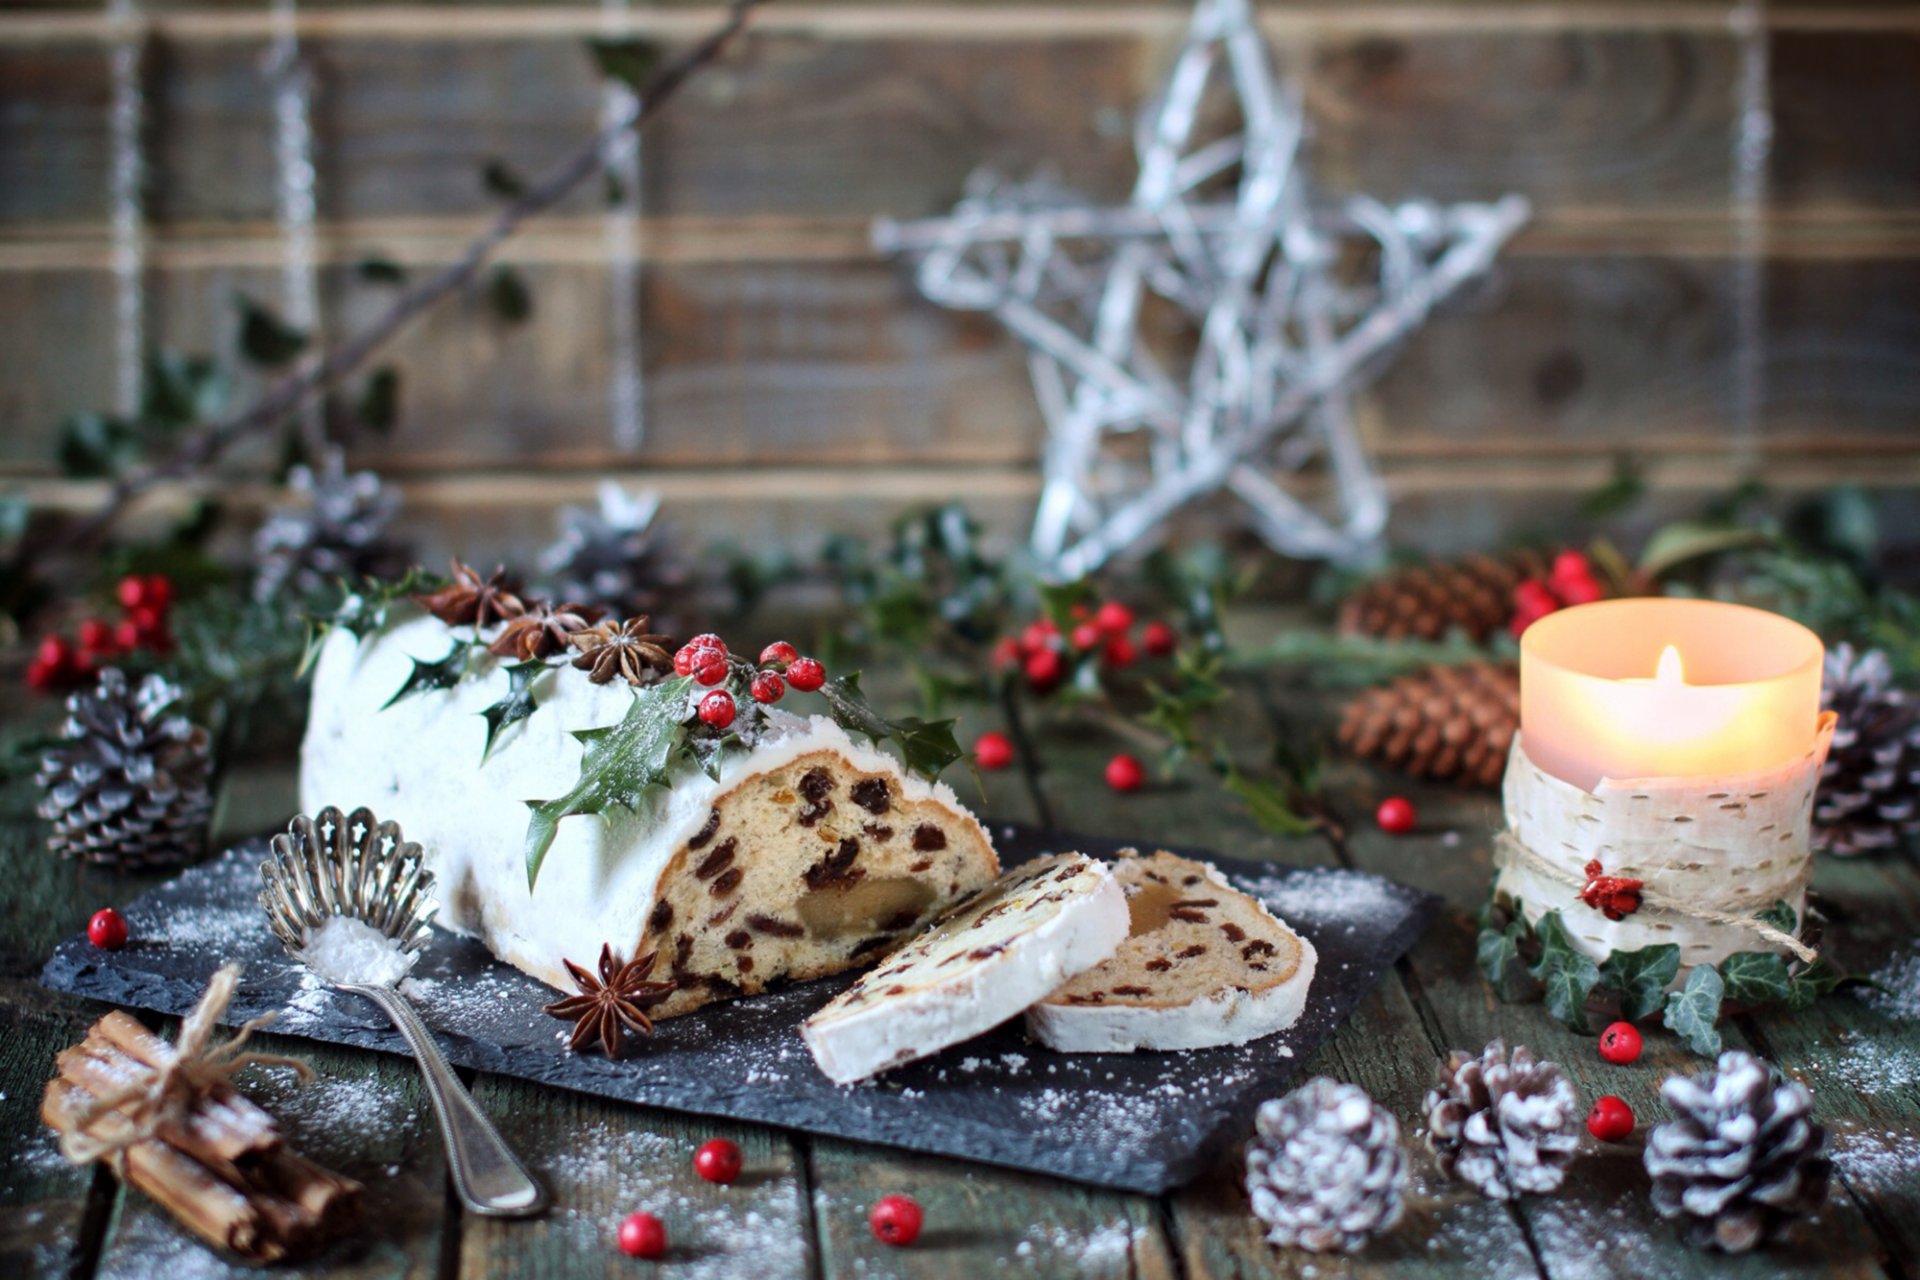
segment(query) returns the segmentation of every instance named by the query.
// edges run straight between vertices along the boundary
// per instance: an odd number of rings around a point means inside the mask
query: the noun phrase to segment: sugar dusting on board
[[[351,917],[338,915],[330,917],[309,935],[299,956],[319,975],[339,984],[395,986],[409,974],[417,957],[403,952],[398,941],[362,921]]]
[[[1860,987],[1861,998],[1878,1011],[1893,1020],[1904,1022],[1920,1021],[1920,947],[1892,958],[1880,969],[1871,975],[1871,985]]]

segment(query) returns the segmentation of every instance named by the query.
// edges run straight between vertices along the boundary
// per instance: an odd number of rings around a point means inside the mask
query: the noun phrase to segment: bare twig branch
[[[361,367],[414,319],[469,283],[492,254],[527,219],[548,209],[603,168],[624,136],[643,127],[690,77],[717,58],[764,0],[731,0],[725,21],[705,37],[662,65],[637,91],[634,110],[589,139],[508,204],[458,258],[402,293],[376,321],[272,386],[246,409],[192,432],[168,458],[118,478],[98,512],[50,533],[39,551],[68,550],[86,546],[108,531],[138,497],[163,483],[192,474],[244,439],[275,426],[318,394]]]

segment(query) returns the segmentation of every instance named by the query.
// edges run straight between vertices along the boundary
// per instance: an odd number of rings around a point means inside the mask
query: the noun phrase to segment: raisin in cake
[[[1127,935],[1127,907],[1118,882],[1104,864],[1071,852],[1037,860],[1013,870],[983,894],[949,914],[926,933],[897,949],[878,967],[807,1020],[801,1033],[822,1072],[838,1083],[850,1083],[974,1037],[1015,1016],[1067,980],[1109,958]]]
[[[1065,984],[1027,1012],[1028,1030],[1035,1038],[1057,1050],[1095,1052],[1192,1049],[1244,1042],[1291,1026],[1302,1012],[1317,960],[1313,947],[1252,897],[1235,890],[1213,866],[1160,851],[1147,858],[1128,850],[1114,867],[1126,894],[1130,920],[1129,935],[1110,959]]]
[[[892,756],[850,738],[832,720],[768,711],[768,731],[753,750],[725,756],[717,779],[688,766],[650,809],[565,819],[531,890],[523,850],[530,801],[562,796],[579,778],[582,748],[573,731],[617,723],[631,704],[631,691],[619,681],[601,686],[564,667],[535,681],[539,710],[504,734],[483,765],[486,723],[480,713],[507,694],[505,666],[479,654],[476,674],[450,689],[419,694],[382,708],[407,678],[414,660],[438,661],[451,644],[446,626],[424,617],[360,641],[343,628],[331,633],[318,660],[301,769],[302,805],[368,806],[420,843],[441,887],[440,924],[481,939],[498,958],[557,988],[571,989],[562,958],[589,959],[607,942],[622,956],[657,948],[657,976],[672,976],[681,987],[649,1015],[670,1018],[719,998],[756,993],[775,979],[799,980],[839,972],[877,958],[886,947],[992,881],[1000,869],[988,835],[946,786],[905,774]]]

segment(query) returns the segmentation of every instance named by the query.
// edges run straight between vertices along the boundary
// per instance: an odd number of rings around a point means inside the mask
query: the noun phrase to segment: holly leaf
[[[218,416],[226,403],[228,388],[227,377],[212,358],[156,348],[148,352],[143,364],[141,417],[150,424],[164,429],[178,429]]]
[[[485,294],[489,306],[502,321],[512,324],[524,323],[532,314],[534,305],[531,292],[521,275],[509,265],[501,264],[496,266],[488,279]]]
[[[1677,944],[1657,944],[1630,951],[1613,951],[1600,966],[1601,983],[1619,995],[1624,1017],[1630,1021],[1639,1021],[1660,1011],[1664,1005],[1668,986],[1678,974],[1680,951]]]
[[[369,283],[392,285],[404,284],[407,278],[406,269],[392,259],[376,256],[370,256],[360,261],[356,268],[359,278]]]
[[[1712,965],[1699,965],[1691,971],[1683,987],[1667,995],[1663,1020],[1665,1025],[1684,1040],[1695,1053],[1708,1057],[1716,1056],[1722,1048],[1722,1040],[1716,1026],[1725,992],[1725,981]]]
[[[493,158],[485,162],[482,173],[482,184],[488,194],[507,199],[515,199],[525,194],[527,187],[523,179],[503,160]]]
[[[269,368],[284,366],[303,352],[308,345],[308,334],[289,325],[267,307],[243,294],[237,299],[242,315],[240,338],[241,350],[250,361]]]
[[[1529,969],[1530,973],[1543,984],[1545,1005],[1551,1016],[1574,1031],[1584,1033],[1590,1030],[1586,1012],[1587,1001],[1600,979],[1598,967],[1590,957],[1574,948],[1558,912],[1548,912],[1535,924],[1535,933],[1542,947],[1540,959]]]
[[[586,42],[600,74],[624,83],[636,92],[646,85],[661,58],[661,50],[657,44],[641,39],[593,39]]]
[[[1777,899],[1771,906],[1755,914],[1754,918],[1788,934],[1794,933],[1798,922],[1797,914],[1788,902]]]
[[[384,629],[393,604],[412,595],[431,592],[445,585],[445,579],[415,567],[398,579],[388,580],[363,578],[353,584],[341,579],[333,587],[339,597],[330,608],[322,608],[307,615],[309,631],[307,646],[296,675],[304,675],[311,667],[328,632],[336,626],[343,627],[360,639]]]
[[[549,667],[544,661],[533,660],[508,667],[509,687],[504,697],[481,712],[488,725],[482,760],[483,765],[489,757],[501,733],[510,726],[531,716],[537,707],[532,691],[533,682]]]
[[[1277,783],[1248,775],[1222,753],[1222,786],[1244,804],[1249,815],[1261,828],[1269,833],[1286,836],[1306,835],[1316,830],[1319,824],[1313,817],[1298,812],[1294,806],[1292,789]]]
[[[637,689],[626,715],[615,725],[574,732],[585,749],[578,780],[568,792],[551,800],[527,800],[531,815],[523,842],[530,890],[533,886],[563,818],[580,815],[602,815],[616,806],[638,813],[669,785],[673,765],[687,744],[688,691],[693,682],[688,676]]]
[[[890,739],[899,750],[905,767],[931,780],[964,754],[955,737],[953,720],[926,721],[913,716],[892,720],[880,715],[865,699],[858,682],[858,672],[828,681],[820,690],[836,723],[849,732],[861,735],[876,743]]]
[[[690,752],[706,774],[715,781],[719,780],[721,769],[727,757],[733,753],[747,750],[745,743],[737,733],[728,733],[722,736],[689,738],[688,744]]]
[[[385,710],[405,699],[425,692],[443,690],[453,687],[464,677],[468,668],[469,645],[464,641],[456,640],[448,654],[442,659],[430,662],[416,658],[411,660],[413,667],[407,679],[380,709]]]
[[[1822,955],[1814,961],[1791,974],[1786,1002],[1788,1008],[1797,1011],[1807,1008],[1818,998],[1835,990],[1848,978],[1845,972]]]
[[[1790,990],[1790,978],[1787,962],[1782,956],[1769,952],[1743,952],[1728,956],[1717,965],[1723,981],[1725,998],[1747,1005],[1760,1005],[1786,1001]]]
[[[372,372],[363,388],[357,408],[358,417],[374,432],[385,436],[390,432],[397,418],[400,386],[400,373],[393,366],[382,366]]]

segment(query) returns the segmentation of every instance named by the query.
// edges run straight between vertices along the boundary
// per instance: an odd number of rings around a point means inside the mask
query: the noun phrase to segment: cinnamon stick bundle
[[[178,1071],[180,1050],[117,1010],[93,1025],[84,1041],[57,1055],[58,1075],[46,1086],[41,1119],[60,1134],[71,1156],[77,1146],[108,1163],[122,1181],[146,1193],[198,1237],[252,1262],[271,1263],[310,1255],[345,1228],[357,1213],[361,1185],[286,1150],[270,1114],[236,1092],[216,1067],[208,1072]]]

